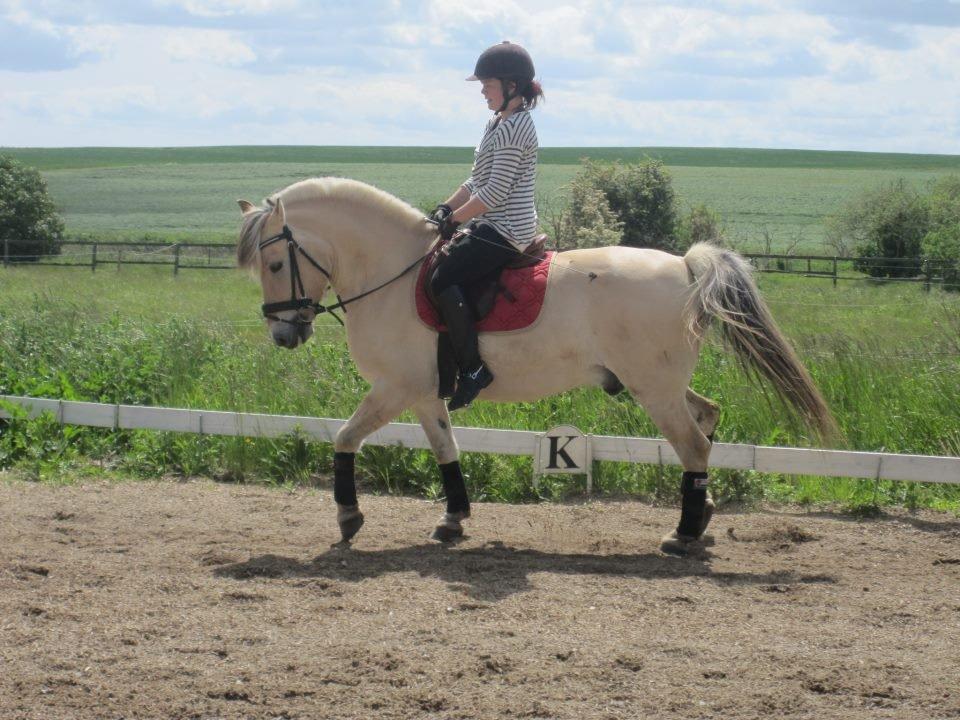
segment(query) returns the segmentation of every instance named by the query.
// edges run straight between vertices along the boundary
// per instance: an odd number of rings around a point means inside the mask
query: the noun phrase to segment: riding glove
[[[448,215],[439,223],[438,230],[440,236],[444,241],[452,239],[460,224],[452,220],[452,215]]]
[[[449,205],[442,203],[437,206],[431,214],[431,219],[437,222],[438,226],[441,225],[444,220],[452,214],[452,209]]]

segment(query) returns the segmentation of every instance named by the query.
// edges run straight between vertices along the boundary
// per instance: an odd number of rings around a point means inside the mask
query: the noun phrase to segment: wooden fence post
[[[180,263],[180,244],[178,243],[174,245],[174,275],[177,276],[178,274]]]
[[[96,271],[97,259],[98,244],[95,242],[92,247],[91,269],[92,273]]]
[[[837,256],[834,256],[833,261],[833,285],[835,289],[837,287],[838,265]]]
[[[117,261],[117,272],[119,273],[121,268],[122,260],[122,252],[123,252],[122,248],[118,248]]]
[[[9,238],[4,237],[4,249],[3,253],[4,257],[3,262],[5,268],[9,265]]]

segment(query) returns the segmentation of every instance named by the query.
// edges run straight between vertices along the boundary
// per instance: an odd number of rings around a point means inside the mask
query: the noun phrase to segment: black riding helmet
[[[513,98],[523,93],[533,80],[535,73],[534,64],[528,52],[520,45],[505,40],[484,51],[477,60],[473,74],[465,80],[472,81],[493,78],[500,79],[502,85],[504,100],[498,112],[502,112]],[[512,81],[516,84],[515,92],[510,94],[507,83]]]

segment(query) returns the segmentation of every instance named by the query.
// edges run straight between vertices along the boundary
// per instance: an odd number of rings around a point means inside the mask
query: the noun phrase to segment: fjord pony
[[[712,512],[705,475],[719,407],[689,388],[704,331],[714,320],[740,362],[761,376],[818,434],[831,436],[835,426],[822,397],[776,326],[758,292],[746,262],[734,252],[700,242],[681,257],[650,249],[608,247],[556,253],[540,318],[530,328],[512,333],[480,335],[481,354],[496,376],[479,398],[492,402],[530,401],[583,385],[600,385],[612,393],[624,388],[643,406],[683,463],[681,520],[677,529],[665,537],[661,547],[668,552],[684,553],[689,543],[701,537]],[[335,495],[343,542],[349,541],[363,523],[354,485],[353,459],[365,438],[409,408],[416,413],[439,463],[448,501],[447,512],[433,536],[445,541],[459,536],[470,508],[458,462],[459,452],[444,401],[437,397],[437,335],[418,320],[414,302],[415,272],[408,272],[436,241],[436,230],[418,211],[387,193],[354,180],[323,178],[296,183],[267,200],[265,208],[240,200],[243,220],[238,249],[238,263],[259,273],[269,331],[275,344],[292,349],[309,338],[318,303],[330,286],[348,305],[344,308],[348,350],[371,389],[335,438]]]

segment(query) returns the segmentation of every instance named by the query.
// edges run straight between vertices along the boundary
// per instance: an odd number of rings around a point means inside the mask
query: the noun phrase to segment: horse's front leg
[[[447,507],[444,516],[431,535],[433,539],[448,543],[463,536],[462,521],[470,516],[470,505],[459,461],[459,451],[453,434],[447,409],[443,399],[432,399],[419,404],[414,408],[435,455],[440,471],[447,502]]]
[[[334,442],[334,495],[337,506],[337,519],[343,542],[349,542],[362,527],[364,520],[357,498],[355,482],[355,456],[364,439],[397,416],[410,404],[407,395],[394,386],[383,383],[375,383],[369,394],[365,397],[354,413],[336,435]]]

